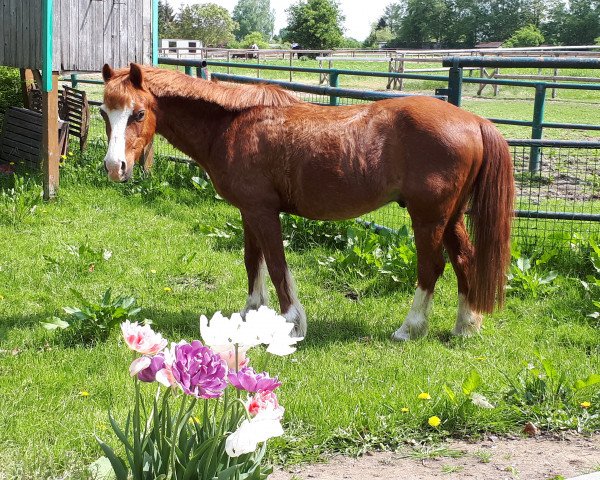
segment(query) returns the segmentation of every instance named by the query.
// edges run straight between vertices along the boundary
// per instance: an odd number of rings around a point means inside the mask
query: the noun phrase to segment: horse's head
[[[109,65],[105,64],[102,71],[105,84],[104,101],[100,108],[101,113],[105,122],[107,135],[109,140],[108,150],[104,159],[104,166],[110,179],[114,181],[125,182],[131,178],[134,163],[138,161],[144,149],[150,142],[155,132],[156,126],[155,101],[153,96],[144,86],[143,72],[139,65],[132,63],[129,70],[113,70]]]

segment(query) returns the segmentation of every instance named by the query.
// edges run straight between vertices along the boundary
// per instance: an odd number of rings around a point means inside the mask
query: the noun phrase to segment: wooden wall
[[[116,67],[127,66],[130,62],[150,63],[152,50],[151,27],[151,10],[152,0],[54,0],[53,39],[53,69],[59,71],[99,71],[106,62]],[[0,0],[0,65],[5,65],[28,68],[41,68],[41,0]]]
[[[0,0],[0,65],[19,67],[41,68],[41,0]]]

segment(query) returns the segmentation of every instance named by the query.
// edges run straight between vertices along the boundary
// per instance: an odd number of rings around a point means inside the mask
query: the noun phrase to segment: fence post
[[[462,67],[458,67],[458,59],[455,59],[453,65],[449,68],[448,93],[448,102],[452,104],[460,107],[462,98],[462,91],[463,71]]]
[[[190,66],[186,66],[184,67],[185,69],[185,74],[189,76],[192,76],[192,67]]]
[[[329,83],[330,87],[339,88],[339,72],[335,70],[330,70],[329,77]],[[339,104],[339,97],[335,95],[331,94],[333,95],[330,95],[330,105],[334,106],[338,106]]]
[[[543,83],[538,83],[535,88],[534,111],[533,115],[531,139],[538,140],[542,138],[543,130],[544,113],[545,107],[546,87]],[[529,169],[530,173],[539,173],[540,169],[540,146],[532,146],[530,152]]]
[[[71,86],[72,88],[76,88],[78,84],[78,75],[76,74],[71,74]]]

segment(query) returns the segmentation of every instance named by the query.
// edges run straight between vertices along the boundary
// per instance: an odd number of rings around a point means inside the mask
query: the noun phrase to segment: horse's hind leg
[[[248,224],[242,215],[244,230],[244,257],[248,280],[248,296],[245,308],[242,312],[242,317],[250,310],[257,309],[262,305],[268,305],[268,290],[266,286],[265,277],[266,266],[264,257],[257,238]]]
[[[292,333],[295,336],[305,336],[307,328],[306,319],[303,307],[298,300],[294,283],[285,259],[281,229],[281,225],[278,212],[251,212],[243,215],[245,224],[254,233],[265,259],[269,274],[276,290],[282,314],[288,322],[294,323],[295,327]]]
[[[472,310],[468,302],[470,268],[472,268],[472,260],[474,252],[463,219],[462,215],[455,221],[451,221],[448,225],[444,233],[444,244],[457,277],[458,289],[458,313],[455,327],[453,331],[454,335],[468,336],[479,331],[482,321],[482,315]]]
[[[446,222],[437,222],[433,223],[413,223],[417,253],[418,283],[412,306],[402,326],[392,335],[392,339],[400,341],[415,339],[426,335],[428,326],[428,315],[431,308],[433,294],[436,281],[443,272],[445,263],[442,250],[442,239]]]

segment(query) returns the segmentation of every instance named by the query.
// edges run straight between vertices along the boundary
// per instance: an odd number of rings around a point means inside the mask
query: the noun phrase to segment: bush
[[[0,119],[2,118],[5,111],[12,106],[23,106],[21,89],[20,86],[20,79],[19,70],[15,68],[5,67],[0,66]]]
[[[513,34],[502,46],[510,48],[515,47],[533,47],[541,45],[544,41],[544,37],[539,28],[531,24],[517,30]]]

